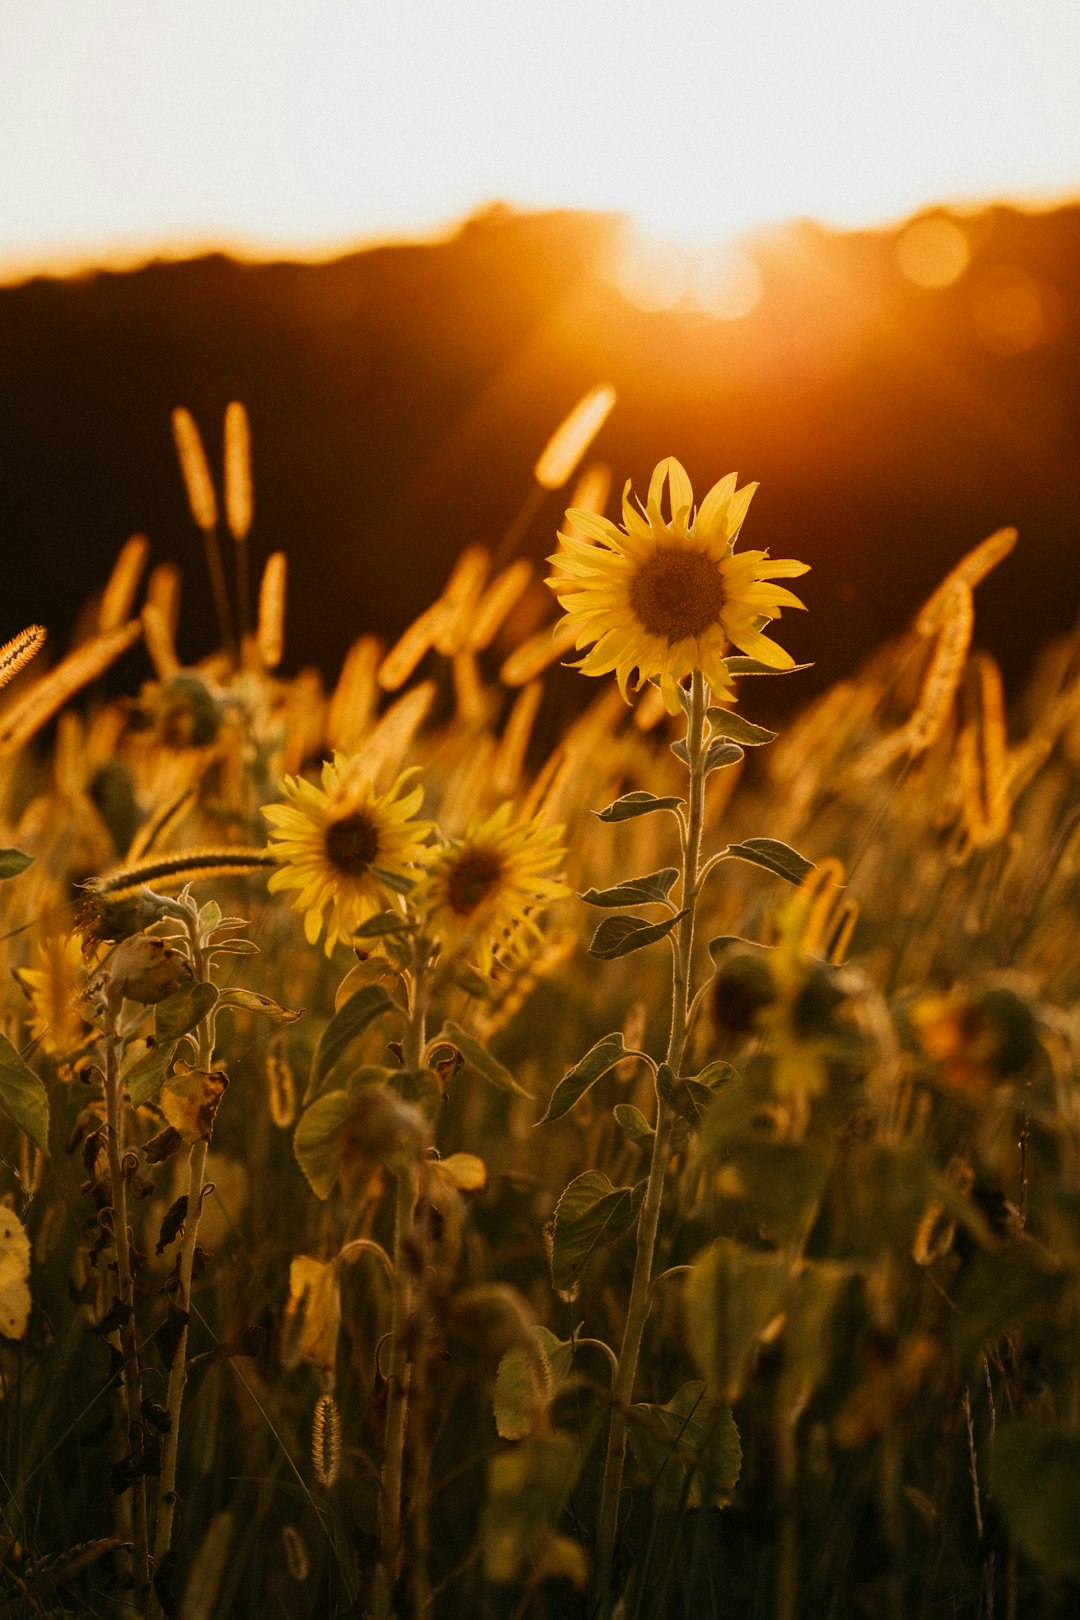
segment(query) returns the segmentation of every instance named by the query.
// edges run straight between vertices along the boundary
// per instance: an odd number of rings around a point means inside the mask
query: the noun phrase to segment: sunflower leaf
[[[736,744],[722,739],[717,739],[710,744],[706,752],[704,764],[704,771],[706,775],[716,770],[732,766],[742,761],[745,756],[744,749]]]
[[[192,1030],[204,1019],[217,1003],[218,993],[214,985],[208,982],[192,979],[171,995],[159,1002],[155,1008],[155,1034],[159,1045],[173,1041]]]
[[[685,909],[653,925],[640,918],[629,916],[618,916],[604,919],[598,926],[589,947],[590,954],[608,960],[627,955],[668,935],[687,913]]]
[[[24,853],[14,848],[0,849],[0,880],[5,880],[16,876],[25,870],[33,861],[35,857]]]
[[[766,838],[756,838],[729,845],[720,858],[736,858],[758,866],[775,874],[798,886],[810,871],[814,869],[814,864],[782,841]]]
[[[608,822],[618,822],[663,810],[676,811],[683,803],[682,799],[676,796],[658,796],[646,791],[641,790],[631,792],[619,798],[603,810],[596,813],[599,819]]]
[[[523,1097],[531,1097],[530,1093],[517,1082],[509,1071],[477,1040],[452,1021],[447,1021],[436,1040],[457,1048],[465,1060],[490,1084],[498,1089]]]
[[[614,907],[645,903],[664,903],[678,876],[677,868],[666,868],[648,875],[627,880],[611,888],[601,891],[591,889],[578,896],[583,902],[596,907]]]
[[[154,1099],[159,1091],[176,1050],[176,1043],[167,1041],[154,1047],[122,1074],[121,1078],[128,1090],[132,1106],[137,1107]]]
[[[0,1034],[0,1107],[48,1158],[49,1105],[48,1096],[44,1083],[26,1064],[7,1036]]]
[[[413,925],[401,913],[394,911],[384,911],[372,916],[354,930],[354,938],[369,938],[408,932]]]
[[[315,1095],[352,1043],[376,1020],[388,1012],[401,1010],[384,986],[376,983],[365,986],[349,998],[327,1023],[316,1045],[305,1101]]]
[[[260,993],[240,987],[231,987],[222,991],[218,1000],[218,1007],[250,1012],[261,1015],[276,1024],[283,1025],[294,1023],[303,1016],[303,1012],[286,1009],[270,998]]]
[[[813,667],[812,663],[796,664],[786,669],[776,668],[748,656],[734,655],[723,660],[729,673],[734,676],[773,676],[797,673]]]
[[[708,714],[712,737],[716,739],[725,738],[744,746],[755,746],[768,744],[775,740],[778,733],[750,722],[736,712],[723,708],[710,708]]]
[[[405,895],[409,894],[416,885],[415,879],[399,872],[377,866],[371,866],[371,873],[386,887],[395,892]]]
[[[558,1083],[553,1092],[546,1112],[538,1124],[550,1123],[566,1114],[589,1089],[627,1055],[622,1033],[616,1032],[601,1038]]]
[[[644,1149],[651,1150],[654,1141],[655,1133],[642,1112],[634,1105],[622,1103],[615,1105],[614,1114],[616,1121],[633,1144]]]
[[[633,1187],[614,1187],[605,1173],[593,1170],[577,1177],[566,1187],[556,1207],[552,1231],[551,1270],[553,1287],[562,1292],[576,1288],[587,1265],[600,1243],[613,1240],[626,1231],[636,1220],[644,1196],[645,1182]]]

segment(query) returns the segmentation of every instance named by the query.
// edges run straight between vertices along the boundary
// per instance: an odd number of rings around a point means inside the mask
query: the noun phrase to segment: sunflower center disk
[[[330,824],[326,830],[325,845],[327,859],[342,875],[355,877],[362,875],[375,861],[379,848],[378,828],[366,813],[357,811]]]
[[[674,643],[700,634],[711,625],[718,623],[725,598],[723,579],[717,561],[706,553],[688,548],[667,546],[659,548],[641,567],[630,582],[629,591],[630,606],[645,631]]]
[[[446,885],[447,897],[451,908],[458,916],[467,917],[471,915],[501,878],[502,868],[498,857],[490,851],[471,851],[460,858],[449,872]]]

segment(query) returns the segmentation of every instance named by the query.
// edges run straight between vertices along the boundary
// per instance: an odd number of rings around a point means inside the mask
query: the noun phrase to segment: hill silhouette
[[[324,264],[243,264],[220,256],[64,280],[41,278],[0,290],[0,521],[5,563],[2,638],[37,618],[61,641],[129,533],[147,532],[154,560],[175,559],[186,572],[181,652],[193,660],[215,640],[198,536],[192,529],[172,449],[170,410],[186,404],[217,459],[224,406],[235,397],[247,404],[254,434],[255,561],[282,547],[292,563],[286,667],[315,663],[333,676],[351,639],[367,629],[392,637],[436,594],[459,547],[476,539],[496,542],[528,494],[533,459],[558,420],[594,382],[614,383],[620,400],[594,451],[640,490],[660,456],[677,454],[700,492],[729,469],[761,482],[746,540],[813,564],[803,590],[813,618],[785,624],[787,646],[817,667],[797,683],[766,683],[801,699],[847,670],[906,618],[956,556],[1005,522],[1020,527],[1020,546],[977,594],[977,633],[1016,683],[1045,635],[1071,626],[1076,610],[1075,522],[1080,505],[1080,207],[1037,215],[999,207],[965,221],[972,261],[958,282],[936,291],[913,286],[897,265],[898,231],[830,233],[803,222],[762,236],[752,245],[765,285],[760,304],[741,320],[718,321],[680,310],[646,313],[627,302],[609,273],[626,225],[616,216],[490,212],[443,243],[379,247]],[[1037,337],[986,343],[985,298],[1014,284],[1033,289],[1041,316]],[[550,495],[524,539],[524,550],[539,560],[551,550],[564,498]]]

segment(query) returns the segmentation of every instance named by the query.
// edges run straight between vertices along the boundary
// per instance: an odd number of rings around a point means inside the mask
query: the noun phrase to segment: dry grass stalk
[[[422,612],[418,618],[408,627],[383,660],[378,671],[378,684],[386,691],[396,691],[405,683],[434,644],[438,627],[445,611],[439,602]]]
[[[530,637],[507,658],[500,669],[499,677],[502,684],[512,687],[520,686],[533,679],[572,648],[576,639],[576,626],[565,618],[553,626],[549,626]]]
[[[135,534],[126,541],[119,554],[102,597],[98,615],[98,632],[104,634],[115,630],[127,621],[149,555],[149,543],[145,535]]]
[[[617,395],[612,385],[602,384],[591,389],[560,424],[543,449],[534,467],[534,476],[538,484],[549,490],[558,490],[569,480],[613,408]]]
[[[166,681],[179,672],[180,665],[172,635],[165,617],[159,608],[153,603],[148,601],[143,606],[141,620],[145,646],[159,680]]]
[[[192,516],[197,527],[204,532],[216,528],[218,516],[217,499],[200,435],[192,416],[185,408],[180,407],[173,410],[172,419],[174,439]]]
[[[464,652],[479,653],[489,645],[509,612],[527,588],[533,573],[532,565],[524,559],[518,559],[499,573],[486,590],[477,605],[467,634],[462,644]]]
[[[491,559],[488,549],[484,545],[477,544],[466,547],[460,554],[440,598],[435,605],[442,609],[433,640],[436,650],[445,656],[450,656],[459,651],[468,632],[473,613],[489,572]]]
[[[951,592],[959,585],[972,591],[1014,547],[1019,534],[1015,528],[1007,527],[996,531],[964,556],[937,587],[920,611],[915,622],[916,632],[923,637],[928,637],[936,631],[946,613]]]
[[[313,1416],[312,1433],[312,1452],[314,1472],[317,1482],[326,1489],[330,1489],[338,1478],[341,1450],[341,1419],[338,1405],[333,1395],[323,1394],[316,1403]]]
[[[224,426],[224,482],[227,525],[234,539],[239,541],[247,539],[253,520],[253,492],[250,447],[250,427],[247,412],[242,403],[233,400],[226,408]]]
[[[953,584],[944,607],[936,645],[921,688],[917,706],[907,725],[908,747],[912,754],[922,753],[940,736],[952,707],[953,700],[962,676],[974,625],[974,606],[970,585],[961,582]]]
[[[533,681],[521,689],[507,720],[496,757],[491,786],[498,797],[507,798],[513,795],[521,777],[532,730],[543,694],[543,684],[539,681]]]
[[[569,510],[582,510],[599,514],[604,512],[610,495],[612,478],[610,468],[606,463],[594,462],[585,468],[575,485],[570,497]],[[579,538],[586,538],[572,521],[566,520],[564,532]]]
[[[274,868],[278,862],[264,850],[236,847],[225,849],[199,849],[145,858],[88,881],[86,887],[92,896],[115,900],[132,896],[144,887],[164,888],[179,887],[190,882],[220,877],[241,875]]]
[[[46,640],[47,632],[41,625],[31,625],[0,647],[0,687],[5,685],[34,657]]]
[[[174,642],[178,629],[180,598],[182,579],[180,570],[174,563],[164,562],[155,567],[148,578],[145,600],[160,612]]]
[[[283,552],[277,551],[267,559],[260,586],[257,637],[259,656],[266,670],[276,669],[282,657],[287,575],[287,559]]]
[[[139,639],[142,626],[137,620],[83,644],[33,687],[29,693],[4,716],[0,729],[0,752],[11,751],[23,745],[78,691],[101,674]]]
[[[347,753],[354,752],[372,720],[378,702],[377,672],[382,656],[381,644],[374,636],[364,636],[356,640],[348,651],[329,704],[326,726],[327,741],[332,748]]]

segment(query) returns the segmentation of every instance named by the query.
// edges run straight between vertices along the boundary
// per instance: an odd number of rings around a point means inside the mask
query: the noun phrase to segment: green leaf
[[[776,676],[797,673],[813,667],[811,663],[797,664],[785,669],[776,668],[745,655],[733,655],[722,660],[732,676]]]
[[[713,937],[708,943],[709,954],[715,966],[719,966],[722,958],[730,946],[748,947],[753,950],[764,952],[767,948],[742,936],[731,935]]]
[[[1050,1343],[1060,1335],[1060,1305],[1069,1280],[1068,1273],[1042,1248],[1024,1235],[989,1251],[977,1253],[966,1270],[963,1283],[955,1295],[956,1311],[952,1319],[953,1339],[961,1365],[966,1368],[998,1339],[1021,1328],[1036,1332],[1044,1330]]]
[[[303,1011],[293,1011],[284,1008],[270,998],[257,992],[237,987],[224,989],[220,994],[217,1004],[219,1008],[231,1008],[236,1010],[245,1011],[265,1017],[277,1025],[286,1025],[294,1023],[303,1016]]]
[[[576,1177],[564,1191],[556,1207],[552,1233],[551,1271],[553,1287],[562,1293],[576,1288],[587,1265],[600,1243],[614,1240],[629,1228],[636,1220],[644,1194],[645,1182],[636,1186],[615,1188],[604,1173],[593,1170]]]
[[[599,925],[588,948],[591,955],[607,960],[624,956],[666,937],[688,913],[685,909],[672,916],[654,924],[633,916],[618,916],[604,919]]]
[[[800,884],[815,865],[783,842],[768,838],[753,838],[740,843],[732,844],[721,854],[721,858],[736,858],[758,866],[775,874],[796,885]]]
[[[592,888],[579,896],[582,901],[596,907],[616,907],[628,905],[665,902],[678,876],[677,868],[665,868],[649,875],[627,880],[611,888],[601,891]]]
[[[531,1350],[516,1344],[504,1354],[498,1365],[494,1394],[494,1413],[497,1431],[503,1439],[521,1440],[531,1433],[540,1419],[546,1414],[557,1394],[559,1386],[569,1378],[572,1369],[573,1349],[569,1342],[560,1341],[554,1333],[542,1326],[535,1326],[530,1330]]]
[[[769,1102],[770,1094],[767,1078],[759,1071],[748,1075],[734,1071],[727,1083],[719,1084],[712,1088],[713,1095],[702,1132],[702,1149],[726,1155],[733,1143],[745,1134],[755,1117]]]
[[[658,796],[646,791],[633,791],[621,797],[596,815],[605,822],[618,822],[663,810],[676,812],[683,802],[678,796]]]
[[[558,1083],[552,1095],[546,1112],[538,1124],[550,1123],[566,1114],[597,1080],[607,1073],[627,1055],[622,1033],[616,1032],[601,1038]]]
[[[176,1050],[175,1043],[166,1042],[157,1045],[121,1074],[121,1080],[126,1084],[132,1106],[137,1107],[154,1099],[161,1088],[166,1073]]]
[[[711,708],[708,712],[712,738],[725,738],[744,746],[757,746],[770,744],[779,734],[750,722],[735,711],[724,708]]]
[[[214,1008],[218,999],[217,989],[209,982],[192,979],[171,995],[155,1006],[155,1033],[159,1046],[173,1042],[194,1029]]]
[[[1067,1578],[1080,1576],[1080,1539],[1077,1534],[1077,1504],[1080,1500],[1080,1436],[1048,1430],[1030,1421],[1019,1420],[1000,1424],[991,1454],[991,1487],[993,1499],[1003,1514],[1009,1530],[1028,1557],[1051,1577]]]
[[[26,1065],[21,1056],[6,1035],[0,1033],[0,1106],[48,1158],[49,1109],[48,1094],[43,1081]]]
[[[36,857],[24,853],[14,848],[0,849],[0,880],[5,880],[17,876],[27,869]]]
[[[709,774],[718,769],[726,768],[740,763],[745,757],[744,749],[737,745],[721,738],[710,743],[706,752],[704,764],[705,773]]]
[[[796,1403],[800,1410],[829,1372],[833,1351],[830,1335],[830,1320],[842,1293],[858,1273],[858,1268],[847,1263],[827,1261],[806,1263],[799,1272],[785,1306],[786,1314],[784,1337],[785,1365],[797,1380]]]
[[[661,1512],[677,1512],[698,1509],[707,1498],[710,1506],[721,1508],[730,1504],[741,1468],[742,1456],[739,1434],[729,1406],[716,1407],[707,1399],[705,1381],[686,1382],[665,1406],[639,1402],[631,1407],[630,1448],[652,1486],[654,1503]]]
[[[789,1269],[786,1259],[746,1252],[728,1239],[719,1239],[698,1259],[687,1284],[684,1297],[684,1316],[690,1347],[715,1398],[730,1403],[736,1399],[744,1387],[765,1328],[782,1309],[789,1282]]]
[[[306,1097],[314,1095],[344,1056],[350,1046],[374,1022],[389,1011],[402,1011],[382,984],[369,984],[353,994],[330,1019],[319,1038],[313,1058]]]
[[[351,1100],[348,1091],[332,1090],[318,1097],[302,1114],[295,1131],[293,1146],[296,1159],[317,1198],[325,1201],[330,1195],[338,1176],[341,1152],[341,1135],[351,1113]]]
[[[667,1100],[678,1115],[695,1129],[700,1127],[713,1100],[713,1094],[711,1088],[695,1079],[676,1079],[671,1087]]]
[[[438,1038],[457,1048],[463,1057],[486,1081],[497,1089],[523,1097],[532,1097],[530,1093],[517,1082],[509,1071],[477,1040],[452,1021],[446,1021]]]
[[[641,1111],[635,1106],[628,1104],[617,1104],[614,1108],[614,1115],[617,1122],[632,1142],[637,1146],[645,1150],[651,1150],[655,1136],[654,1131]]]
[[[748,1199],[767,1237],[782,1247],[805,1237],[819,1209],[833,1160],[832,1142],[781,1142],[751,1139],[740,1143],[732,1151],[732,1157]]]
[[[395,911],[384,911],[371,916],[354,931],[354,938],[371,938],[408,932],[415,926],[405,916]]]
[[[399,894],[408,895],[416,887],[416,879],[399,872],[377,866],[372,866],[371,872],[384,886]]]
[[[547,1573],[566,1576],[579,1588],[587,1582],[587,1567],[582,1547],[552,1530],[564,1509],[580,1465],[580,1448],[573,1436],[559,1431],[548,1435],[530,1435],[515,1446],[499,1451],[488,1464],[486,1493],[478,1531],[485,1579],[494,1585],[518,1586],[527,1579],[532,1587]]]

